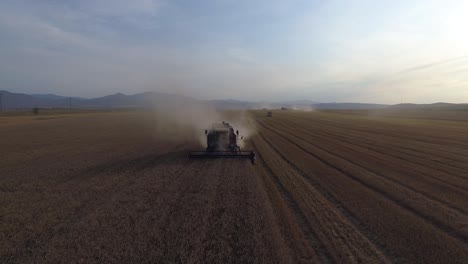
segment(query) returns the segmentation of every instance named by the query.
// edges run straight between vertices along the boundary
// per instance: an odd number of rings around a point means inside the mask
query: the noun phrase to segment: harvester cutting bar
[[[255,163],[255,160],[256,156],[254,151],[239,151],[235,152],[229,151],[192,151],[188,153],[188,157],[191,158],[246,158],[250,159],[252,163]]]

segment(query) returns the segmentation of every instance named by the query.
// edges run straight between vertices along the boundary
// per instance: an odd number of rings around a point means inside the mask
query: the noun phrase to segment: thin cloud
[[[404,94],[410,101],[419,102],[421,95],[441,101],[468,101],[464,86],[468,81],[468,39],[465,35],[462,21],[468,21],[457,3],[432,3],[428,5],[419,1],[408,3],[392,2],[384,11],[381,6],[368,3],[352,4],[355,8],[335,2],[319,3],[304,1],[285,2],[253,1],[192,2],[138,0],[138,1],[110,0],[58,1],[5,0],[0,3],[0,56],[0,89],[37,93],[43,92],[86,97],[99,96],[116,92],[133,93],[154,90],[178,93],[201,98],[228,98],[249,100],[308,99],[319,101],[371,101],[387,103],[400,102],[395,94]]]
[[[441,66],[455,62],[460,62],[458,61],[466,62],[466,60],[468,57],[468,56],[459,56],[461,57],[452,58],[440,61],[432,62],[425,64],[419,65],[409,68],[403,70],[397,73],[398,74],[407,74],[412,72],[424,70],[430,68]]]
[[[124,16],[135,15],[148,14],[152,15],[156,14],[159,9],[163,3],[161,0],[130,0],[132,1],[124,0],[80,0],[78,4],[70,4],[79,10],[97,15],[106,16]]]

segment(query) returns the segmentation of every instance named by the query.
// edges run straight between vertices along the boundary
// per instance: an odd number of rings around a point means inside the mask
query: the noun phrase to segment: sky
[[[448,102],[468,104],[468,1],[395,0],[389,1],[281,0],[220,0],[216,1],[148,0],[0,0],[0,90],[27,93],[53,93],[66,96],[97,97],[120,92],[128,94],[150,91],[182,94],[200,99],[232,99],[258,101],[310,100],[323,102],[416,103]]]

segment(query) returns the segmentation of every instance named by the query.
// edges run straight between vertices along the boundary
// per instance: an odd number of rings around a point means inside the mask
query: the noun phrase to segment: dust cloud
[[[246,145],[247,140],[253,136],[256,132],[255,124],[250,116],[247,111],[227,111],[222,113],[222,117],[226,119],[226,122],[229,122],[235,130],[239,130],[239,137],[238,144],[242,150]]]
[[[206,146],[206,139],[205,130],[210,128],[213,123],[220,123],[224,121],[229,123],[233,126],[234,130],[239,130],[240,135],[238,144],[243,147],[244,143],[254,132],[253,126],[249,124],[249,118],[247,112],[237,111],[221,111],[210,105],[199,101],[180,99],[173,99],[162,102],[158,101],[153,107],[155,118],[154,124],[155,130],[155,137],[160,140],[164,140],[168,142],[198,145],[203,150]],[[244,140],[239,140],[241,136]]]
[[[294,106],[290,107],[290,109],[295,110],[306,112],[312,112],[316,110],[313,106],[309,105],[301,105],[297,106]]]

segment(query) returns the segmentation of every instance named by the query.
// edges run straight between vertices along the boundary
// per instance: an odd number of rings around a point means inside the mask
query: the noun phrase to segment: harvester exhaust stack
[[[207,146],[205,151],[191,151],[187,154],[189,158],[241,158],[250,159],[253,165],[255,163],[256,155],[254,151],[241,151],[240,147],[237,143],[239,136],[239,130],[234,131],[233,127],[230,124],[223,121],[221,124],[213,124],[211,129],[204,131],[207,136]],[[243,136],[239,139],[242,140]]]

